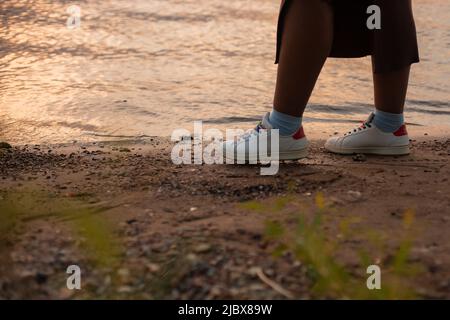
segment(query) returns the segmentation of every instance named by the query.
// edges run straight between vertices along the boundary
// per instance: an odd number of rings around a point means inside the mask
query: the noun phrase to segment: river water
[[[0,4],[0,139],[16,143],[51,143],[101,140],[170,135],[177,128],[191,128],[194,120],[202,120],[208,127],[227,128],[248,128],[271,108],[276,70],[274,63],[275,35],[279,1],[275,0],[129,0],[68,1],[20,0],[3,0]],[[417,127],[450,129],[449,75],[450,37],[450,2],[446,0],[415,0],[414,4],[422,62],[413,67],[407,105],[407,122]],[[364,119],[371,108],[372,88],[369,58],[356,59],[330,59],[323,70],[305,116],[306,132],[323,133],[354,126],[354,122]],[[67,28],[68,7],[77,4],[81,11],[79,28]]]

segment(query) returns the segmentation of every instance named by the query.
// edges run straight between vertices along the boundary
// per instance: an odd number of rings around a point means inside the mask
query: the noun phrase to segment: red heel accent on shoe
[[[408,134],[406,129],[406,125],[404,123],[398,130],[393,133],[396,136],[403,136]]]
[[[303,128],[303,127],[304,126],[300,127],[296,133],[292,136],[294,138],[292,139],[298,140],[304,138],[305,136]]]

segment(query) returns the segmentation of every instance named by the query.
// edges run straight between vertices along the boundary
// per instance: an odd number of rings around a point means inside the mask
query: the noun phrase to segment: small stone
[[[125,222],[130,225],[137,222],[137,219],[130,219]]]
[[[128,286],[122,286],[118,288],[118,292],[121,293],[128,293],[132,292],[132,288]]]
[[[205,243],[206,244],[200,244],[195,247],[194,248],[194,252],[199,253],[203,253],[207,252],[211,250],[211,246],[210,245]]]
[[[147,267],[146,265],[148,271],[152,273],[155,273],[159,271],[160,270],[160,266],[157,264],[153,263],[149,263],[148,265],[147,263]]]
[[[352,157],[352,158],[354,161],[361,162],[365,162],[367,159],[365,155],[363,154],[357,154]]]
[[[38,284],[43,284],[47,281],[48,277],[48,276],[42,273],[38,273],[35,275],[35,279]]]
[[[130,271],[128,269],[122,268],[123,269],[119,269],[117,273],[118,273],[118,275],[125,278],[129,276],[130,275]]]
[[[350,190],[346,193],[350,196],[350,201],[356,201],[362,198],[362,193],[358,191],[354,191]]]
[[[12,147],[9,143],[5,142],[0,142],[0,149],[11,149]]]
[[[186,255],[186,260],[192,263],[194,263],[198,262],[199,258],[198,260],[198,256],[192,253],[190,253]]]

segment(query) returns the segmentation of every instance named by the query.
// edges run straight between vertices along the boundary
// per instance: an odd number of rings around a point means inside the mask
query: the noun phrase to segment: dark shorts
[[[394,71],[415,63],[419,62],[419,57],[415,24],[412,11],[411,0],[321,0],[329,3],[334,13],[334,38],[330,57],[347,58],[363,57],[372,54],[375,73],[382,73]],[[280,50],[282,45],[282,38],[284,19],[291,2],[296,0],[282,0],[278,23],[276,62],[278,63]],[[371,16],[367,12],[367,8],[372,4],[380,6],[381,12],[381,30],[368,30],[367,25],[367,19]]]

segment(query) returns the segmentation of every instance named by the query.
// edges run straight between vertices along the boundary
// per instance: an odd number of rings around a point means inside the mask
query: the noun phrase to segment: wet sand
[[[413,140],[411,155],[399,157],[367,156],[338,156],[323,152],[323,141],[313,140],[309,157],[303,160],[283,163],[277,176],[260,176],[258,166],[202,165],[173,165],[170,159],[171,142],[160,138],[136,142],[116,142],[46,146],[29,145],[0,149],[0,241],[0,298],[63,298],[197,298],[267,299],[302,298],[348,298],[342,291],[319,293],[314,289],[315,281],[307,262],[295,257],[292,252],[284,252],[278,257],[273,257],[277,242],[270,235],[269,221],[275,221],[288,230],[295,229],[299,213],[310,219],[320,209],[325,220],[317,232],[324,236],[326,243],[339,248],[332,250],[333,258],[365,287],[366,267],[357,256],[363,249],[370,252],[369,263],[381,265],[385,286],[390,285],[391,266],[406,229],[413,230],[405,265],[419,265],[417,273],[404,273],[402,285],[406,290],[390,297],[450,298],[450,224],[449,173],[450,139],[434,138]],[[66,289],[66,267],[75,263],[82,268],[82,289],[74,292]],[[342,228],[344,222],[351,225],[349,233]]]

